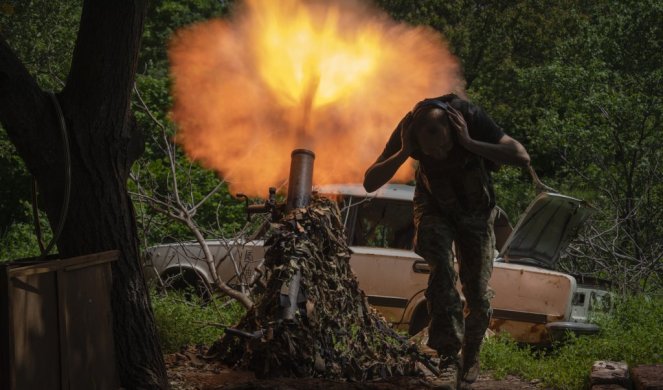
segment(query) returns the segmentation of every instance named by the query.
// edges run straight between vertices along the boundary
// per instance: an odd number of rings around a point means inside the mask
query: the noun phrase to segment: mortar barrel
[[[286,206],[288,210],[307,206],[310,200],[312,189],[312,180],[315,155],[312,151],[305,149],[294,149],[291,154],[291,164],[289,178],[288,190]]]

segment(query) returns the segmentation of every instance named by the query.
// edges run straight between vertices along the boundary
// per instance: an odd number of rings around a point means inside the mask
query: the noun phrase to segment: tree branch
[[[112,2],[85,0],[81,18],[81,22],[65,92],[74,102],[82,107],[100,107],[104,110],[119,110],[122,118],[129,110],[130,97],[136,71],[137,61],[145,17],[148,3],[144,0],[117,0]],[[110,119],[114,113],[104,112]],[[99,89],[107,93],[102,94],[98,93]],[[113,75],[113,77],[102,77],[102,75]],[[117,99],[123,102],[118,106]]]
[[[6,130],[10,140],[15,146],[20,156],[25,162],[29,171],[36,177],[50,169],[61,159],[59,138],[55,126],[56,122],[53,109],[48,97],[41,89],[22,63],[8,45],[4,38],[0,34],[0,121]]]
[[[84,131],[76,132],[73,142],[77,143],[85,166],[90,166],[93,161],[103,156],[114,159],[123,174],[128,174],[130,166],[142,151],[143,137],[133,120],[130,113],[131,89],[135,79],[137,61],[147,7],[147,0],[119,0],[111,2],[103,1],[85,0],[77,40],[72,59],[72,64],[63,93],[62,105],[78,112],[77,120]],[[109,139],[112,150],[107,150]]]

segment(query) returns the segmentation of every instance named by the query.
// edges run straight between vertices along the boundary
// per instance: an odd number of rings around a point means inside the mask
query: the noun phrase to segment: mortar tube
[[[312,189],[312,184],[313,166],[315,155],[312,151],[304,149],[294,149],[291,154],[291,162],[286,207],[287,211],[307,206],[310,200]],[[297,270],[288,283],[288,296],[289,306],[283,309],[282,319],[288,321],[293,321],[298,307],[298,298],[300,290],[301,270]]]
[[[288,190],[286,206],[288,211],[298,208],[307,206],[310,200],[312,189],[312,180],[315,155],[312,151],[305,149],[294,149],[291,154],[291,164],[288,185]]]

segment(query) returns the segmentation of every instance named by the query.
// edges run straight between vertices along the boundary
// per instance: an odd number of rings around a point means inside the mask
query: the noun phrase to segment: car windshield
[[[345,198],[346,206],[350,206],[347,212],[355,218],[346,218],[349,242],[354,246],[363,246],[412,250],[414,236],[413,213],[411,202],[388,199],[373,199],[369,201],[360,201],[356,199]],[[350,229],[351,221],[355,219],[354,228]],[[354,200],[351,205],[350,200]]]

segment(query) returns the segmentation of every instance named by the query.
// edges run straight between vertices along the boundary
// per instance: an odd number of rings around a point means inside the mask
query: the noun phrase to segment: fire
[[[292,7],[295,3],[291,3],[264,21],[263,31],[254,38],[257,45],[256,51],[262,53],[264,58],[257,63],[260,76],[277,96],[281,104],[285,106],[301,107],[309,103],[314,109],[341,99],[357,87],[355,81],[367,78],[376,66],[378,55],[367,55],[380,43],[379,38],[371,31],[359,31],[353,43],[350,39],[340,39],[337,27],[339,20],[339,9],[330,9],[320,28],[316,28],[315,23],[308,10]],[[292,23],[284,25],[291,7],[295,14]]]
[[[178,31],[171,43],[170,50],[174,102],[172,117],[178,126],[177,139],[190,157],[219,172],[235,189],[253,195],[264,195],[268,186],[279,186],[287,179],[291,151],[296,148],[308,148],[316,153],[314,180],[316,184],[351,182],[361,182],[365,170],[380,153],[398,121],[419,100],[453,91],[460,92],[463,84],[458,72],[458,61],[450,53],[442,37],[432,29],[398,23],[365,2],[347,0],[334,2],[293,0],[268,1],[248,0],[237,7],[230,18],[207,21]],[[412,178],[411,164],[406,164],[393,180],[402,181]]]

